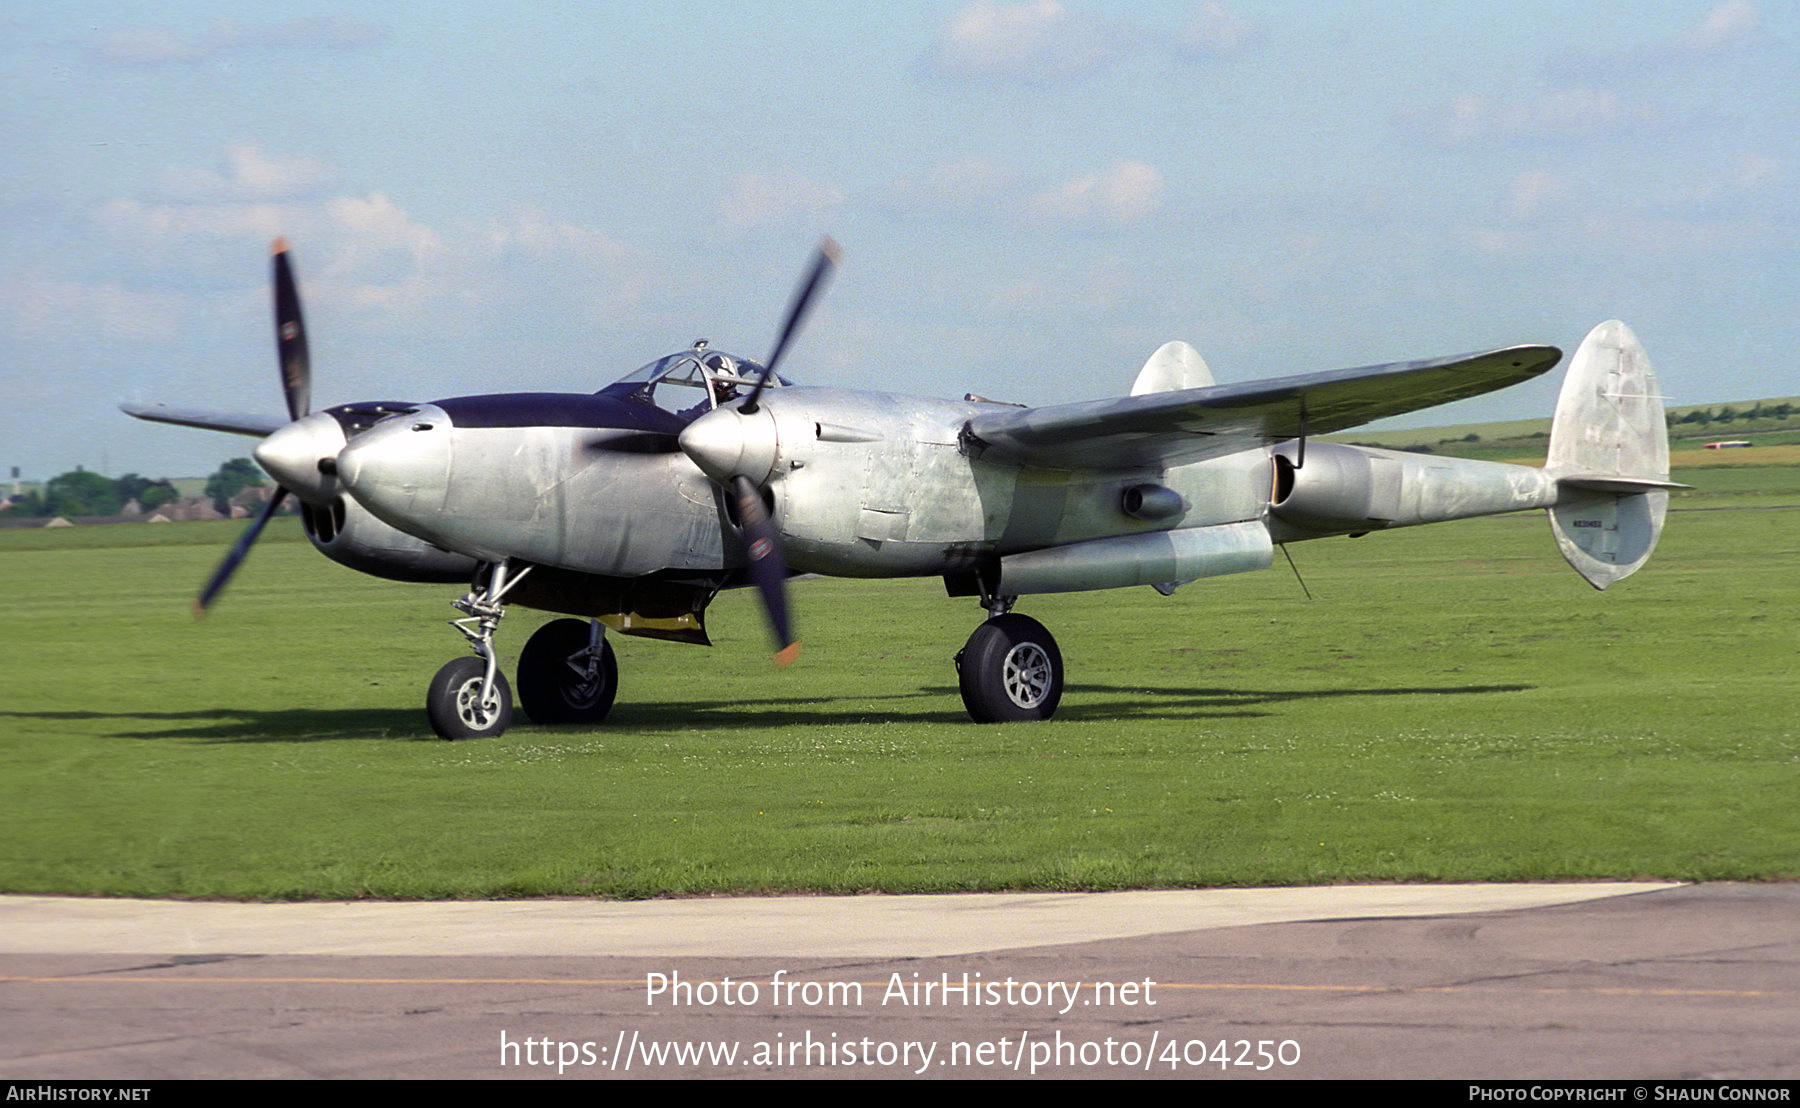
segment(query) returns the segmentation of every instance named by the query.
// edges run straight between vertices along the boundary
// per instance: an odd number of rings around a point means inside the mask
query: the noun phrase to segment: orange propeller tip
[[[283,236],[278,236],[273,242],[271,248],[271,254],[281,254],[289,251],[290,247],[289,241]]]
[[[199,600],[195,600],[191,605],[192,612],[196,619],[203,619],[206,615],[206,608],[201,604]]]
[[[785,647],[774,656],[777,667],[785,669],[797,659],[800,653],[800,643],[797,641]]]

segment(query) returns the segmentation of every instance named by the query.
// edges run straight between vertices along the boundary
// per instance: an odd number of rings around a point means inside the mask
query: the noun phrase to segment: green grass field
[[[187,603],[242,524],[0,532],[0,562],[12,608],[0,652],[8,695],[0,717],[0,889],[18,892],[249,898],[449,897],[1102,888],[1331,882],[1629,878],[1784,879],[1800,876],[1800,723],[1795,722],[1800,653],[1800,465],[1690,469],[1658,553],[1644,572],[1600,595],[1564,567],[1540,513],[1295,545],[1310,601],[1287,569],[1193,583],[1166,599],[1148,589],[1028,599],[1020,606],[1058,633],[1070,683],[1055,722],[983,727],[965,722],[949,660],[981,616],[972,600],[947,600],[938,581],[803,581],[792,589],[806,652],[793,669],[775,671],[753,597],[727,594],[710,611],[713,650],[617,637],[623,692],[602,729],[516,727],[499,739],[450,744],[431,737],[421,705],[432,671],[467,648],[447,626],[455,587],[384,584],[325,562],[287,522],[272,530],[207,621],[195,621]],[[500,631],[509,667],[542,614],[515,610]]]

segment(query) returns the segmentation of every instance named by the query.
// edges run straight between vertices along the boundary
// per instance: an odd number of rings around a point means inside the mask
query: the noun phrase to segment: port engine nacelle
[[[302,528],[313,545],[329,558],[352,569],[396,581],[427,583],[452,583],[469,581],[478,563],[471,557],[451,553],[381,522],[355,501],[338,494],[320,505],[301,503]]]

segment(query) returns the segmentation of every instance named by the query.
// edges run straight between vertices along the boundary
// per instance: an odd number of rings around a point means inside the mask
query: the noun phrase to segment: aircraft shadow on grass
[[[115,723],[121,727],[111,737],[131,739],[194,739],[225,743],[311,742],[387,738],[411,740],[433,738],[414,709],[287,709],[258,711],[236,707],[172,712],[113,713],[88,711],[0,712],[0,718]],[[897,702],[954,698],[959,691],[954,686],[926,686],[912,693],[865,698],[874,704],[852,705],[837,697],[779,698],[758,702],[734,698],[696,699],[618,705],[604,727],[580,726],[537,729],[565,733],[576,731],[598,735],[716,725],[735,728],[840,726],[861,723],[964,723],[967,717],[954,707],[922,711]],[[1534,685],[1514,684],[1312,690],[1162,687],[1130,688],[1086,684],[1066,687],[1078,697],[1059,717],[1069,721],[1100,720],[1128,726],[1132,720],[1198,720],[1267,717],[1280,705],[1324,698],[1487,695],[1530,691]]]

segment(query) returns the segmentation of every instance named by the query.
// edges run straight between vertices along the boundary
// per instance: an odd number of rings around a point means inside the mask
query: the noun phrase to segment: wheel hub
[[[1014,646],[1006,655],[1003,665],[1003,684],[1007,697],[1020,708],[1029,709],[1039,706],[1047,697],[1052,681],[1052,663],[1046,651],[1037,643],[1027,642]]]
[[[592,705],[601,693],[601,668],[596,654],[591,650],[583,650],[567,659],[564,680],[564,696],[573,707],[586,707]]]
[[[485,701],[481,695],[485,679],[476,677],[464,683],[458,691],[456,701],[458,715],[469,726],[478,730],[486,729],[500,712],[500,702],[497,692],[491,691]]]

